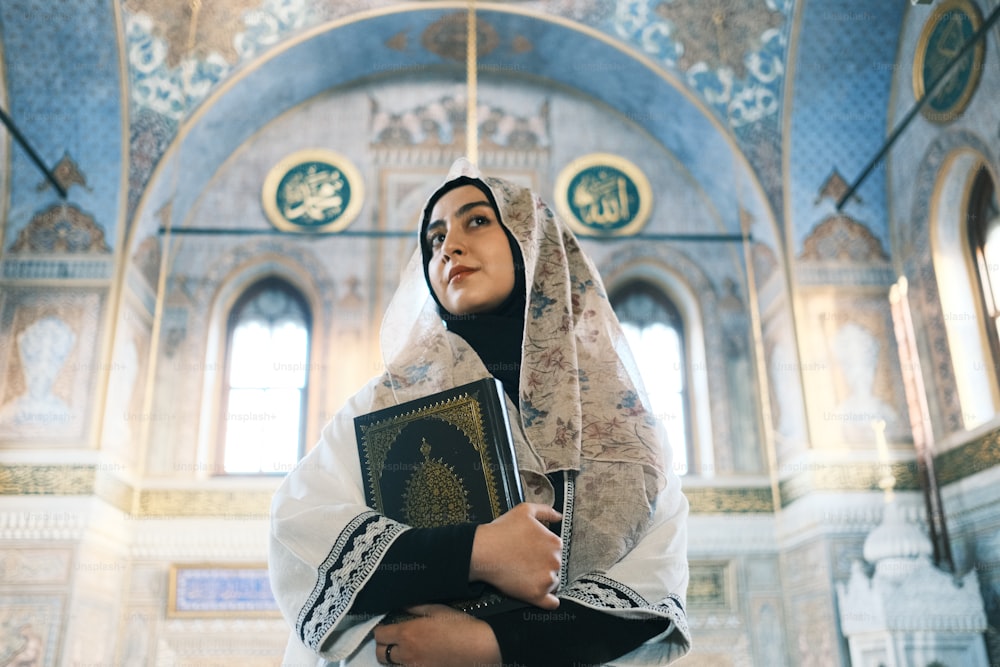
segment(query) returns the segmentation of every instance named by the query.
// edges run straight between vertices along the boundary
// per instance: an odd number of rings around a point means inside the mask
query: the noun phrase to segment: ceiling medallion
[[[631,162],[619,156],[605,153],[594,153],[575,159],[561,171],[555,182],[555,202],[560,214],[576,233],[591,236],[623,236],[636,234],[644,226],[650,215],[652,207],[652,190],[644,173]]]
[[[422,45],[429,51],[449,60],[465,63],[467,59],[468,27],[468,15],[465,11],[447,15],[430,25],[423,33],[421,39]],[[493,52],[499,44],[498,32],[489,24],[476,16],[476,57],[480,58]]]
[[[914,94],[917,100],[922,99],[925,94],[933,92],[933,96],[922,106],[921,112],[929,120],[940,123],[946,123],[954,120],[964,111],[976,89],[983,66],[984,52],[983,40],[979,41],[952,69],[947,79],[934,92],[926,89],[940,77],[962,47],[980,27],[982,20],[978,8],[968,0],[948,0],[938,6],[924,25],[916,49],[912,73]]]
[[[360,173],[350,161],[336,152],[322,149],[308,149],[293,153],[282,160],[267,174],[262,190],[262,204],[269,220],[277,228],[283,231],[313,233],[342,231],[358,216],[364,200],[363,184]]]

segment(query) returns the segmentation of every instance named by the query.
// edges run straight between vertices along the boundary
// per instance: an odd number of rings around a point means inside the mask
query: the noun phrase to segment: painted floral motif
[[[182,119],[240,64],[279,42],[287,34],[306,25],[309,18],[306,0],[265,0],[259,9],[234,12],[228,5],[224,29],[218,28],[196,32],[194,44],[180,44],[176,26],[190,24],[191,20],[181,21],[160,5],[138,2],[126,5],[125,18],[132,101],[141,108],[147,108],[175,120]],[[200,23],[210,22],[210,17],[201,17]]]
[[[615,33],[670,69],[682,72],[688,84],[735,129],[774,115],[778,112],[785,69],[783,63],[787,43],[784,30],[793,10],[794,0],[758,0],[756,11],[741,5],[732,9],[722,0],[710,2],[676,2],[672,0],[619,0],[613,26]]]

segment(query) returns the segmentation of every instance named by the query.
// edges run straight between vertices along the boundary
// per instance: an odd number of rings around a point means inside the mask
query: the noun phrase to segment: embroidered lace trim
[[[319,566],[317,583],[300,613],[296,626],[298,635],[306,646],[318,651],[328,632],[337,624],[348,609],[359,591],[375,570],[388,548],[397,536],[406,529],[405,525],[373,512],[365,512],[354,518],[340,534],[325,561]]]
[[[568,583],[568,568],[573,525],[573,513],[575,501],[575,471],[567,470],[564,474],[563,518],[562,522],[561,535],[563,545],[562,552],[562,561],[560,569],[560,589],[565,589]]]
[[[672,593],[653,605],[648,602],[634,590],[622,583],[598,573],[591,573],[576,580],[560,597],[574,600],[586,606],[599,609],[632,610],[645,610],[670,619],[684,636],[688,636],[688,628],[686,616],[680,598]]]

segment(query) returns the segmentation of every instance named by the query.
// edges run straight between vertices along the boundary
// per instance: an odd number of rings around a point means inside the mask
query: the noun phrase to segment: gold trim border
[[[297,151],[283,158],[269,171],[262,186],[261,199],[265,214],[274,227],[282,231],[306,235],[316,233],[330,233],[343,231],[355,220],[363,207],[365,194],[363,180],[357,167],[345,156],[335,151],[327,149],[314,148]],[[347,181],[350,189],[350,201],[341,215],[332,222],[311,227],[305,227],[292,223],[278,210],[276,199],[281,181],[290,170],[306,162],[321,162],[339,170]]]
[[[1000,430],[994,430],[968,443],[938,454],[935,458],[935,468],[939,485],[943,486],[957,482],[990,468],[1000,466]]]
[[[779,482],[782,507],[786,507],[795,501],[814,492],[830,491],[834,492],[847,491],[882,491],[878,481],[884,476],[885,466],[877,463],[826,464],[817,462],[806,466],[807,469]],[[894,488],[898,491],[918,491],[920,487],[916,461],[893,462],[890,466],[891,473],[896,480]]]
[[[770,514],[774,513],[774,508],[770,486],[748,487],[693,487],[689,486],[684,488],[684,493],[688,500],[692,514],[714,514],[718,513],[733,514],[763,513]]]
[[[554,198],[556,207],[559,213],[577,235],[592,237],[615,237],[630,236],[639,232],[648,221],[651,215],[653,203],[652,188],[644,172],[632,162],[621,156],[609,153],[597,152],[581,156],[568,163],[559,173],[554,183]],[[587,169],[604,166],[619,170],[632,180],[639,194],[639,210],[632,221],[627,225],[611,232],[603,233],[587,225],[576,216],[569,204],[568,189],[571,182],[579,173]]]
[[[97,468],[93,465],[47,465],[0,465],[0,495],[90,495],[95,492]]]
[[[219,610],[187,611],[177,610],[177,585],[178,573],[182,570],[259,570],[268,571],[268,563],[224,562],[199,562],[195,563],[172,563],[169,567],[168,578],[168,594],[166,616],[170,618],[270,618],[282,617],[280,610],[276,607],[272,610]]]
[[[961,12],[970,19],[974,31],[979,29],[982,23],[982,17],[977,7],[968,0],[947,0],[940,4],[926,21],[919,36],[914,56],[912,74],[913,91],[916,100],[920,100],[925,94],[925,82],[923,78],[923,71],[926,55],[926,49],[931,35],[937,27],[942,17],[950,12]],[[971,76],[960,99],[949,109],[942,111],[933,111],[925,104],[921,109],[921,113],[926,119],[939,124],[953,121],[966,109],[978,86],[983,65],[985,49],[984,45],[985,39],[981,39],[973,49],[973,63]]]
[[[735,568],[732,560],[689,560],[689,583],[687,593],[687,601],[691,607],[703,610],[718,610],[735,611],[737,607],[736,592],[738,588]],[[722,589],[718,591],[719,595],[707,595],[704,586],[705,579],[709,578],[709,584],[713,575],[717,575]]]
[[[274,494],[273,490],[229,490],[207,489],[148,489],[140,492],[137,505],[137,515],[141,518],[169,518],[198,517],[219,518],[231,520],[270,520],[270,504]]]
[[[127,512],[132,510],[132,499],[136,501],[134,518],[141,519],[198,517],[237,520],[268,520],[273,490],[149,489],[139,491],[92,465],[0,465],[0,495],[94,495]],[[783,508],[814,491],[880,491],[878,482],[884,471],[882,464],[816,464],[780,482]],[[704,487],[687,486],[684,490],[692,514],[770,514],[774,512],[770,486]],[[939,485],[946,486],[1000,465],[1000,428],[965,444],[936,455],[935,464]],[[916,461],[904,461],[891,464],[897,490],[914,491],[920,488]]]

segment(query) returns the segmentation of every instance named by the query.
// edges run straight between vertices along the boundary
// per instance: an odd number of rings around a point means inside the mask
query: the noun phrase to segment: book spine
[[[482,401],[483,407],[491,413],[487,417],[487,422],[493,425],[492,439],[497,465],[503,469],[497,471],[503,483],[505,496],[509,509],[523,501],[523,491],[521,486],[520,475],[516,465],[516,455],[514,447],[512,428],[508,411],[505,402],[505,395],[501,381],[491,378],[485,382],[491,383],[486,392],[487,400]]]

